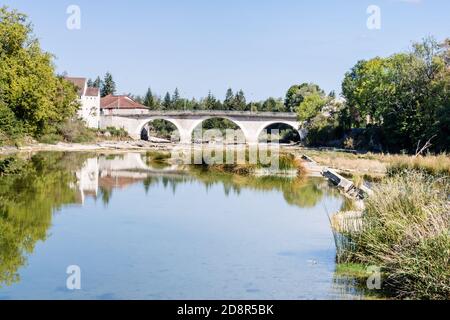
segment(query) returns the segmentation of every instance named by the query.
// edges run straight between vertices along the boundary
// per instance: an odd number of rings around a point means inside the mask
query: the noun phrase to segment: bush
[[[17,139],[21,137],[22,133],[22,125],[16,118],[14,113],[0,100],[0,145],[11,144]]]
[[[323,114],[319,114],[311,120],[308,130],[309,130],[308,134],[306,138],[307,144],[311,146],[339,146],[339,142],[335,141],[341,139],[343,133],[343,129],[339,124],[337,119]]]
[[[126,138],[128,137],[128,133],[122,128],[111,127],[107,127],[105,132],[106,132],[110,133],[112,137],[121,138]]]
[[[384,283],[401,297],[435,299],[450,299],[450,269],[449,265],[450,247],[449,221],[450,217],[450,205],[448,201],[450,185],[447,179],[438,179],[416,172],[411,172],[406,174],[391,177],[373,189],[374,194],[367,199],[360,232],[350,235],[355,246],[353,258],[362,263],[380,266],[387,277]]]
[[[62,141],[63,139],[63,137],[62,136],[55,133],[50,133],[42,135],[38,138],[38,140],[40,143],[49,144],[55,144]]]
[[[88,128],[82,120],[76,119],[70,119],[57,126],[57,130],[58,132],[66,142],[81,143],[92,142],[95,138],[95,133],[93,129]]]

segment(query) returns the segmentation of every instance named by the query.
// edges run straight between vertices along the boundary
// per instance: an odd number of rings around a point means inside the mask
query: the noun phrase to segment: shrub
[[[95,135],[94,130],[88,128],[82,120],[76,119],[70,119],[57,126],[57,130],[58,132],[66,142],[83,143],[90,142],[95,139]]]
[[[450,217],[450,206],[448,199],[450,185],[447,179],[438,179],[416,172],[391,177],[373,189],[374,194],[367,199],[362,221],[362,231],[350,235],[355,246],[354,258],[362,263],[380,266],[386,274],[385,283],[397,293],[399,297],[434,299],[450,299],[450,269],[449,265],[450,247],[449,221]]]
[[[111,127],[107,127],[105,131],[110,133],[112,137],[121,138],[126,138],[128,137],[128,133],[122,128]]]
[[[0,99],[0,145],[10,144],[17,139],[21,137],[22,133],[22,124],[16,119],[15,115],[10,108],[8,108]]]
[[[62,136],[55,133],[49,133],[47,134],[41,135],[38,139],[38,140],[40,143],[49,144],[55,144],[63,140],[63,138]]]

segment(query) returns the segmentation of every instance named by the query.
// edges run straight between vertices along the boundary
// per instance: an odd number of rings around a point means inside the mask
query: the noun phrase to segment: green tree
[[[327,103],[327,99],[323,98],[319,93],[312,93],[314,94],[307,95],[302,102],[297,110],[299,121],[309,121],[318,114]]]
[[[169,92],[167,92],[161,105],[161,109],[164,110],[171,110],[172,108],[172,102],[171,97]]]
[[[239,90],[236,94],[234,98],[233,105],[233,109],[239,111],[245,111],[247,106],[246,101],[245,95],[243,91],[244,90]]]
[[[224,110],[233,110],[234,108],[233,104],[234,102],[234,94],[232,89],[230,88],[228,88],[223,103]]]
[[[209,90],[207,97],[206,97],[203,102],[205,111],[206,110],[215,110],[217,105],[217,100],[213,94]]]
[[[283,102],[282,99],[276,99],[272,97],[270,97],[264,101],[261,108],[262,111],[271,112],[283,112],[285,111],[285,107]]]
[[[93,82],[92,87],[99,88],[101,88],[103,85],[103,83],[100,77],[98,75],[97,77]]]
[[[379,57],[366,61],[360,61],[346,74],[342,84],[342,91],[347,101],[354,126],[375,126],[380,128],[386,138],[385,142],[389,150],[395,151],[404,150],[415,151],[418,144],[423,144],[430,139],[434,142],[436,151],[446,150],[450,149],[447,132],[450,124],[447,111],[450,106],[450,72],[445,53],[445,45],[440,45],[432,38],[428,38],[419,43],[414,44],[412,52],[395,54],[386,58]]]
[[[79,106],[75,101],[77,96],[75,88],[61,77],[56,76],[53,63],[53,56],[41,50],[39,42],[33,35],[33,30],[26,16],[14,10],[10,10],[6,7],[0,7],[0,99],[4,104],[3,108],[9,108],[25,133],[38,136],[54,130],[54,125],[64,121],[69,117],[74,116]]]
[[[116,86],[115,82],[111,73],[107,72],[105,75],[102,85],[101,90],[101,96],[104,97],[108,95],[112,95],[115,94],[116,90]]]
[[[175,88],[174,92],[172,96],[172,105],[173,109],[178,110],[183,110],[184,108],[184,99],[181,98],[180,95],[178,88]]]
[[[294,85],[289,88],[286,94],[285,101],[285,109],[290,112],[296,112],[298,107],[302,103],[306,96],[317,93],[322,96],[325,96],[325,92],[317,85],[312,83],[303,83],[299,85]]]
[[[150,110],[156,110],[156,105],[154,97],[150,87],[149,87],[143,100],[143,104],[148,107],[149,107]]]

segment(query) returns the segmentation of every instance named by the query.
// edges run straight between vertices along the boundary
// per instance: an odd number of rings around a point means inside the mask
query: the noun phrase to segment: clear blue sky
[[[439,40],[450,36],[450,0],[223,0],[158,1],[130,0],[126,1],[48,0],[2,0],[0,4],[5,4],[28,14],[35,26],[35,31],[44,49],[56,55],[57,70],[76,76],[94,77],[109,70],[116,80],[119,93],[144,94],[148,86],[161,95],[178,87],[183,97],[203,97],[210,91],[222,100],[227,88],[243,89],[249,100],[283,96],[290,85],[303,82],[316,82],[327,91],[334,90],[340,93],[340,84],[345,72],[360,59],[382,56],[409,49],[411,42],[431,34]],[[366,26],[367,17],[366,8],[373,3],[381,8],[381,30],[369,30]],[[81,30],[66,29],[67,6],[77,4],[81,10]]]

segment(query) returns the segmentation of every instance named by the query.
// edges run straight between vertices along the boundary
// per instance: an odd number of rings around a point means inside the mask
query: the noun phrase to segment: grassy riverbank
[[[449,233],[450,207],[448,199],[450,192],[449,177],[438,177],[424,173],[423,170],[409,170],[396,171],[373,188],[373,194],[365,200],[365,207],[361,220],[361,227],[357,230],[348,229],[343,235],[348,241],[338,241],[341,262],[356,263],[380,267],[383,273],[383,289],[388,290],[400,298],[427,299],[450,299],[450,269],[449,265],[450,249],[450,237]]]
[[[450,176],[450,156],[446,153],[435,155],[417,156],[398,154],[366,153],[356,153],[337,151],[314,149],[300,149],[302,153],[306,154],[312,158],[319,164],[337,170],[346,175],[355,179],[364,179],[368,180],[381,178],[387,174],[394,174],[406,170],[418,170],[425,173],[433,175],[445,175]]]

